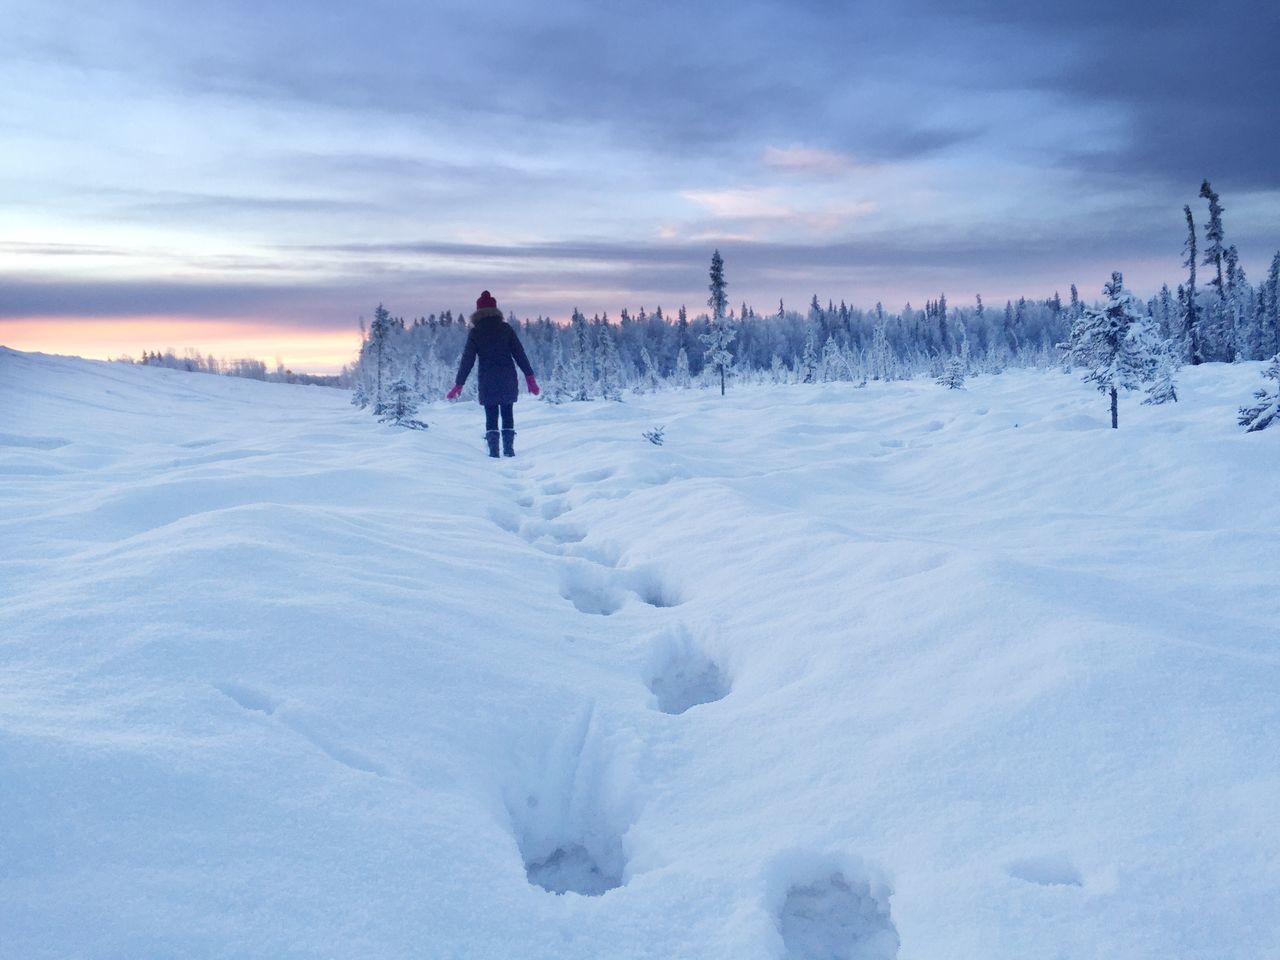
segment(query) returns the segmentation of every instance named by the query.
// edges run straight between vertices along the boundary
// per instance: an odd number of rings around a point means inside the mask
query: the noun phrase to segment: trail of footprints
[[[625,884],[627,862],[623,837],[639,815],[638,792],[626,765],[614,760],[608,729],[596,717],[594,704],[588,703],[524,774],[522,789],[507,798],[514,836],[529,882],[555,895],[600,896]],[[888,886],[858,865],[834,868],[822,858],[793,858],[783,870],[787,878],[780,900],[772,905],[774,925],[788,960],[897,960],[899,936],[890,915]],[[490,516],[499,527],[562,560],[560,594],[584,616],[613,616],[633,597],[657,610],[677,607],[686,599],[653,568],[623,569],[617,549],[586,546],[588,531],[563,519],[572,509],[564,498],[574,485],[549,481],[537,495],[520,495],[514,501],[520,512],[496,510]],[[723,699],[731,692],[731,678],[716,661],[707,656],[691,631],[680,623],[664,625],[643,676],[656,710],[674,717]],[[362,774],[390,777],[384,765],[324,735],[272,695],[238,682],[225,682],[215,688],[245,711],[262,715],[298,735],[335,762]],[[1008,872],[1036,883],[1065,883],[1061,865],[1027,861]],[[614,475],[605,469],[578,476],[575,483],[598,483]]]
[[[638,814],[617,791],[624,778],[609,759],[593,706],[589,704],[529,774],[530,787],[508,805],[529,882],[551,893],[599,896],[626,883],[626,861],[623,837]],[[498,510],[491,515],[497,526],[564,560],[560,572],[560,595],[585,616],[612,616],[633,597],[656,609],[678,607],[686,598],[655,569],[622,569],[618,552],[587,546],[588,531],[564,519],[573,511],[565,497],[578,486],[608,480],[615,472],[608,467],[577,476],[572,482],[544,480],[537,493],[521,492],[513,501],[522,513]],[[773,917],[788,960],[897,960],[899,936],[890,916],[888,887],[853,869],[841,870],[812,862],[797,866]],[[676,717],[696,706],[717,702],[730,694],[731,679],[720,665],[706,655],[688,629],[677,623],[660,635],[644,678],[657,710]],[[617,498],[602,492],[596,497]]]

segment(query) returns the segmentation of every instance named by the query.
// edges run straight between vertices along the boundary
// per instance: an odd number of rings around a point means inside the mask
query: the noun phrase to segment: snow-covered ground
[[[426,433],[380,426],[337,391],[0,352],[0,957],[19,958],[801,958],[805,959],[1280,958],[1280,430],[1245,435],[1234,413],[1260,383],[1258,363],[1184,370],[1177,406],[1150,409],[1127,397],[1112,432],[1104,397],[1063,373],[1008,372],[950,392],[927,382],[670,393],[613,404],[518,404],[517,460],[485,459],[475,405],[428,407]],[[661,448],[639,435],[665,423]]]

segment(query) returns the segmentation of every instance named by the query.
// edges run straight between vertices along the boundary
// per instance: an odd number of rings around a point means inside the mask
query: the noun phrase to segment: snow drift
[[[375,425],[339,392],[0,351],[0,953],[15,957],[815,958],[1280,957],[1280,802],[1279,499],[1280,434],[1240,432],[1234,411],[1257,383],[1257,363],[1185,370],[1177,406],[1126,406],[1117,432],[1098,393],[1063,373],[1010,372],[946,391],[930,382],[674,392],[607,404],[517,405],[520,458],[498,464],[483,457],[475,406],[431,406],[426,433]],[[640,438],[655,422],[667,425],[663,447]]]

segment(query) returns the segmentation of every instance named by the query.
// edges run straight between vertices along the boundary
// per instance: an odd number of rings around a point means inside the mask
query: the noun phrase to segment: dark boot
[[[515,457],[514,445],[515,429],[502,429],[503,455],[507,457]]]
[[[495,430],[486,431],[486,437],[488,448],[488,455],[492,458],[499,458],[499,432]]]

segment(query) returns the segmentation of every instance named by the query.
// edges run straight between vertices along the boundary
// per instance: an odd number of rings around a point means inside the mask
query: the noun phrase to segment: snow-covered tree
[[[568,381],[569,377],[565,364],[563,351],[560,341],[556,340],[554,346],[550,380],[542,389],[540,400],[554,404],[560,404],[570,397]]]
[[[940,385],[953,389],[960,389],[964,387],[965,381],[965,374],[964,363],[960,357],[952,357],[947,363],[943,374],[935,382]]]
[[[598,364],[599,376],[599,386],[602,397],[607,400],[619,401],[623,400],[624,376],[621,361],[616,342],[612,332],[606,322],[598,331],[597,338],[600,349],[600,356]]]
[[[1224,210],[1219,201],[1219,195],[1213,191],[1207,179],[1202,182],[1199,195],[1209,201],[1209,219],[1205,226],[1205,247],[1202,265],[1215,267],[1215,276],[1207,282],[1215,288],[1220,299],[1225,296],[1223,269],[1224,255],[1224,232],[1222,218]]]
[[[1153,378],[1147,389],[1147,397],[1141,402],[1145,405],[1160,405],[1178,400],[1174,378],[1179,366],[1178,347],[1174,341],[1166,340],[1161,343],[1154,369]]]
[[[840,349],[833,335],[829,335],[824,345],[819,366],[819,378],[823,383],[841,379],[845,371],[844,360]]]
[[[1196,282],[1197,254],[1197,242],[1195,225],[1190,205],[1184,205],[1184,212],[1187,224],[1188,232],[1184,245],[1186,256],[1183,263],[1189,272],[1187,287],[1182,288],[1183,326],[1187,339],[1186,348],[1187,357],[1193,366],[1200,364],[1203,360],[1200,337]]]
[[[1132,390],[1152,380],[1155,375],[1161,348],[1155,325],[1145,313],[1140,302],[1124,288],[1122,274],[1116,271],[1102,291],[1107,299],[1102,308],[1086,307],[1072,326],[1069,343],[1065,345],[1074,364],[1087,370],[1082,380],[1096,384],[1099,391],[1110,395],[1112,428],[1118,428],[1118,392]]]
[[[699,339],[706,347],[704,354],[705,365],[714,368],[719,376],[721,394],[724,395],[726,376],[735,362],[730,347],[736,335],[736,330],[732,321],[725,313],[727,302],[726,290],[727,284],[724,275],[723,260],[717,248],[713,254],[710,269],[710,296],[707,304],[712,310],[708,333],[700,335]]]
[[[392,348],[389,342],[394,324],[390,313],[382,303],[375,310],[365,346],[369,353],[372,361],[372,411],[375,416],[380,416],[385,412],[387,400],[386,390],[390,380],[388,369],[391,363]]]
[[[1280,352],[1263,371],[1264,379],[1272,381],[1275,386],[1259,388],[1255,394],[1255,404],[1240,408],[1238,422],[1250,432],[1260,431],[1280,421]]]
[[[404,377],[396,377],[387,387],[387,396],[382,414],[379,419],[385,422],[414,429],[426,429],[426,424],[414,418],[418,407],[418,397],[412,387]]]
[[[367,393],[363,382],[357,382],[353,391],[352,397],[350,403],[360,409],[366,409],[369,405],[370,399]]]
[[[576,307],[572,316],[567,373],[568,395],[570,400],[579,401],[586,401],[591,399],[594,376],[590,332],[584,315]]]
[[[692,384],[692,380],[687,350],[681,347],[677,355],[673,376],[674,384],[681,389],[689,389]]]
[[[1262,292],[1262,331],[1260,339],[1261,356],[1268,356],[1280,351],[1280,251],[1273,258]]]
[[[647,346],[641,346],[641,360],[643,371],[641,379],[637,381],[639,390],[650,392],[655,392],[661,388],[661,377],[657,366]]]
[[[882,304],[877,303],[875,310],[876,321],[873,329],[871,350],[869,359],[872,379],[887,381],[892,380],[892,356],[887,334],[887,319]],[[978,308],[981,312],[982,305],[979,297]]]

